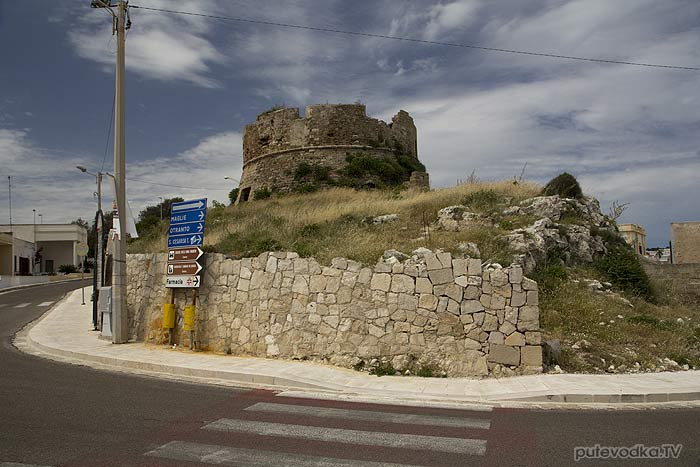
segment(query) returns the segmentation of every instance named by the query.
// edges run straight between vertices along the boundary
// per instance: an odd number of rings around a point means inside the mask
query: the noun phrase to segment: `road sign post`
[[[199,275],[203,267],[197,262],[203,253],[200,247],[203,243],[204,237],[207,198],[203,198],[175,203],[171,205],[169,234],[168,239],[168,258],[166,274],[166,288],[199,288],[201,281]]]

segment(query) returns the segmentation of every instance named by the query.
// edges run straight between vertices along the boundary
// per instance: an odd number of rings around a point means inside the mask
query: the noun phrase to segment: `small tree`
[[[564,198],[583,198],[583,193],[579,184],[575,177],[568,173],[564,172],[551,180],[547,183],[543,191],[544,196],[550,196],[557,195]]]
[[[616,221],[624,212],[629,205],[629,203],[622,203],[616,200],[612,202],[612,206],[609,209],[609,216],[611,220]]]
[[[71,264],[63,264],[65,265],[60,265],[58,269],[58,272],[66,274],[74,273],[78,271],[75,265]]]
[[[230,204],[234,204],[236,201],[238,197],[239,192],[239,188],[235,188],[231,190],[228,195],[230,202]]]

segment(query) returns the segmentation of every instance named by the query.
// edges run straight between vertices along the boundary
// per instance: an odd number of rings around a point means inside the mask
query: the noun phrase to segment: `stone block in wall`
[[[416,285],[415,292],[419,294],[433,294],[433,288],[432,284],[428,278],[418,277],[416,280]]]
[[[517,325],[518,330],[523,331],[535,331],[539,330],[539,311],[538,307],[534,306],[524,306],[519,309],[519,317]]]
[[[442,268],[444,269],[429,270],[428,275],[433,285],[447,284],[453,282],[454,278],[453,273],[451,268]]]
[[[391,285],[392,278],[390,274],[384,273],[375,273],[372,277],[370,286],[372,290],[378,290],[384,292],[389,292]]]
[[[525,366],[536,367],[541,368],[543,363],[542,346],[527,345],[521,348],[521,364]]]
[[[495,344],[489,344],[489,353],[487,358],[488,362],[498,363],[507,365],[516,366],[520,365],[520,361],[521,353],[519,348],[505,345]]]

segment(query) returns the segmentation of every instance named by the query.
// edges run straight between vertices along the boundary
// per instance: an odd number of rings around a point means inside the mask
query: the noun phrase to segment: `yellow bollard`
[[[183,329],[185,331],[194,331],[195,327],[195,305],[186,305],[184,309],[184,317],[183,322],[184,320]]]
[[[163,309],[163,326],[162,324],[163,329],[171,329],[175,327],[175,304],[164,304]]]

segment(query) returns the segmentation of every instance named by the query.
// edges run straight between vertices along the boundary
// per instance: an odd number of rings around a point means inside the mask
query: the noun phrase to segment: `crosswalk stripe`
[[[23,304],[19,304],[14,307],[15,308],[23,308],[28,306],[32,303],[21,303]]]
[[[409,467],[401,464],[373,462],[303,455],[280,452],[262,451],[179,441],[172,441],[145,454],[152,457],[165,458],[180,461],[185,461],[242,467],[306,467],[310,466],[323,467]]]
[[[421,435],[388,433],[288,424],[281,424],[243,420],[221,419],[202,427],[208,430],[249,433],[266,436],[278,436],[301,439],[309,439],[326,442],[333,442],[410,449],[419,449],[473,455],[484,455],[486,450],[486,440],[478,439],[470,439]]]
[[[358,410],[353,410],[300,405],[269,403],[260,402],[245,409],[246,411],[279,413],[329,418],[339,418],[364,421],[376,421],[405,424],[435,426],[468,428],[485,429],[490,429],[490,421],[486,419],[434,416]]]
[[[48,302],[43,302],[38,305],[40,307],[44,307],[52,305],[55,302],[51,301],[46,301]]]

